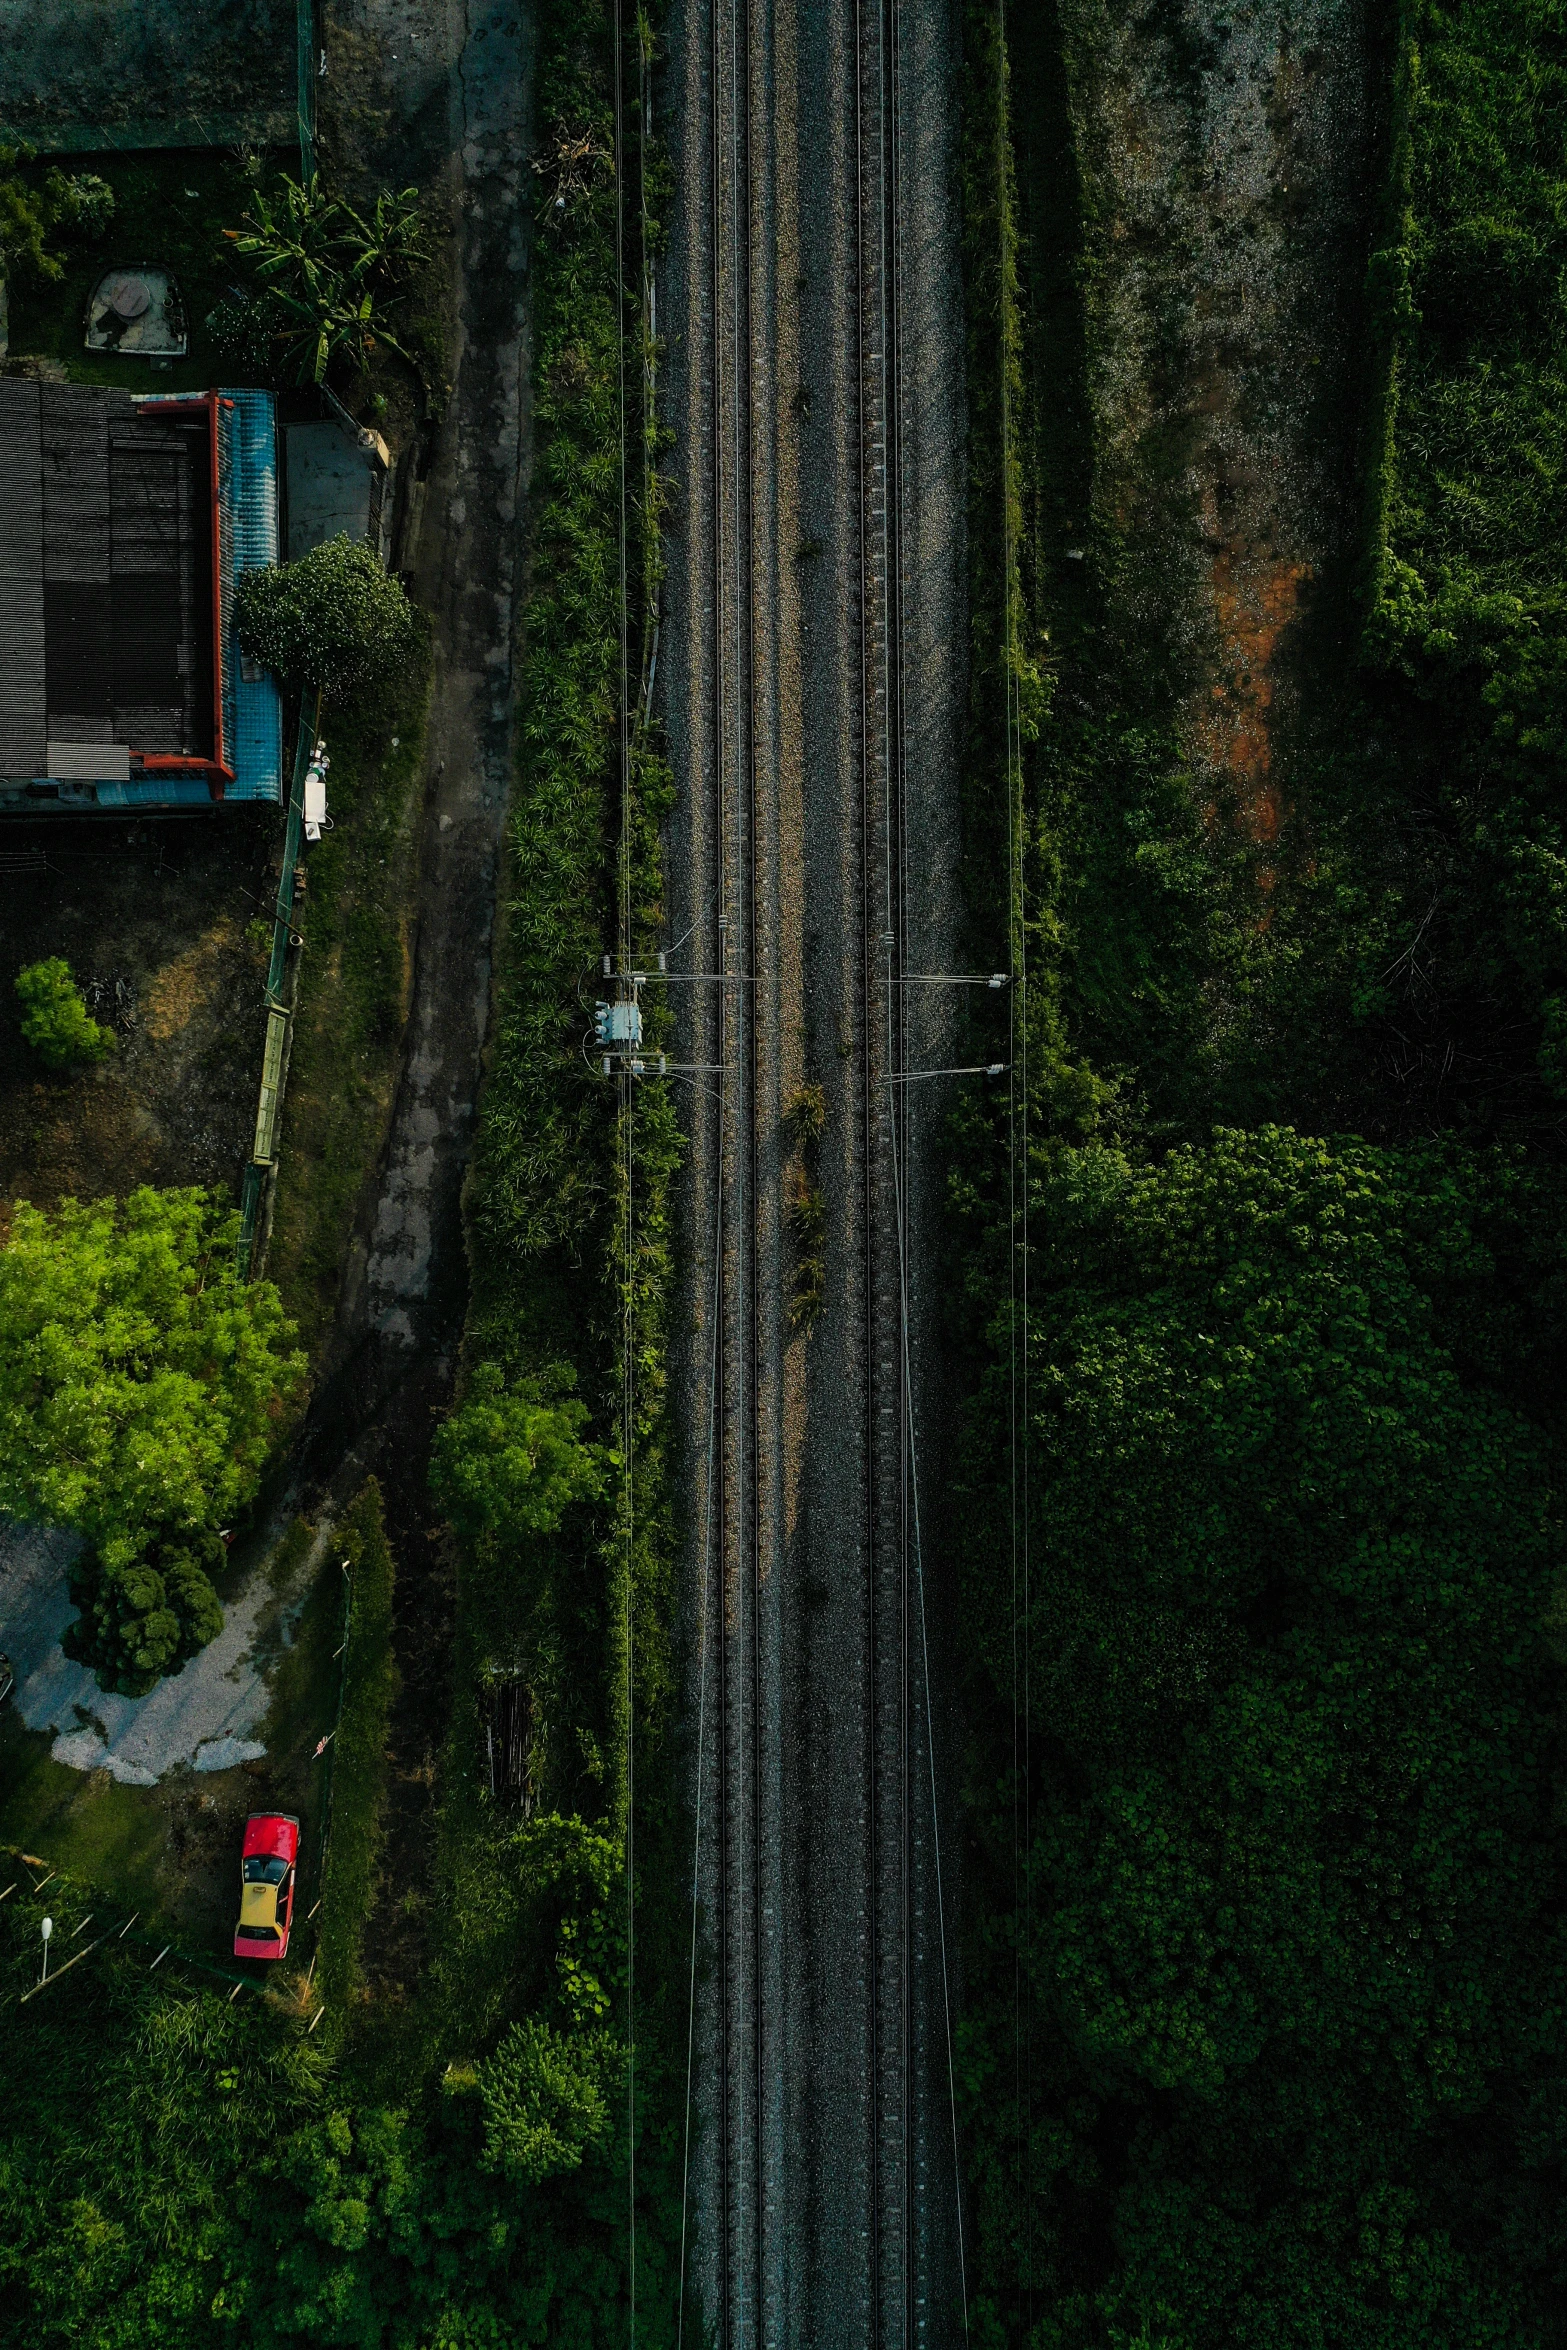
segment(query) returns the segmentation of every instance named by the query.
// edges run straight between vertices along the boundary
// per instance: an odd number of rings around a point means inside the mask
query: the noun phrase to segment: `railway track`
[[[707,532],[710,572],[689,613],[706,698],[693,697],[686,732],[705,795],[693,825],[692,907],[703,967],[724,979],[691,1007],[694,1060],[722,1072],[693,1115],[693,1159],[709,1169],[705,1324],[711,1348],[702,1559],[701,1889],[709,1969],[694,1996],[701,2135],[695,2158],[699,2301],[722,2350],[775,2350],[819,2340],[894,2350],[951,2338],[933,2308],[926,2144],[928,1833],[923,1717],[913,1685],[904,1092],[907,899],[901,412],[899,0],[839,0],[822,41],[838,111],[821,137],[836,189],[821,228],[801,229],[796,292],[813,269],[842,278],[834,319],[845,392],[836,450],[835,628],[825,662],[808,645],[798,578],[778,549],[778,451],[798,429],[780,372],[778,185],[795,161],[770,118],[781,19],[767,0],[698,0],[704,131],[700,381],[692,396],[692,513]],[[810,905],[787,906],[788,696],[779,681],[802,646],[827,671],[839,846],[834,1131],[842,1138],[828,1245],[834,1292],[795,1400],[835,1455],[812,1509],[811,1467],[790,1435],[785,1068],[799,1070],[803,1017],[784,980],[790,922],[812,929]],[[827,1590],[832,1632],[814,1651],[800,1626]]]
[[[914,2200],[918,2170],[910,2155],[914,2131],[911,1835],[913,1798],[910,1690],[909,1409],[902,1232],[906,1138],[900,1088],[906,1057],[902,977],[906,929],[901,502],[902,497],[898,0],[855,0],[856,93],[854,165],[857,204],[861,861],[863,1318],[869,1855],[873,1887],[869,1996],[874,2108],[871,2118],[873,2342],[903,2345],[920,2339]]]
[[[719,1069],[717,1307],[719,1425],[710,1616],[715,1648],[717,1893],[715,1936],[720,2127],[717,2150],[723,2242],[719,2306],[711,2312],[724,2344],[758,2345],[775,2338],[765,2322],[770,2241],[765,2215],[778,2194],[782,2150],[769,2126],[768,2074],[780,2018],[777,1978],[779,1816],[771,1799],[778,1761],[765,1735],[777,1665],[768,1493],[776,1447],[770,1419],[769,1326],[777,1312],[763,1270],[778,1248],[777,1206],[759,1125],[769,1066],[768,969],[776,961],[762,882],[772,798],[757,759],[754,487],[756,465],[751,134],[754,97],[750,0],[713,0],[711,57],[711,530],[716,970],[721,972],[716,1060]]]

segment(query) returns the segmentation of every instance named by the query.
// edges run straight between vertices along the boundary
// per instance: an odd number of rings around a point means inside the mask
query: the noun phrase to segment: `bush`
[[[237,602],[237,623],[243,651],[293,685],[317,684],[333,702],[386,683],[413,657],[418,623],[402,587],[368,547],[341,533],[294,563],[252,572],[241,582]]]
[[[223,1611],[211,1578],[223,1563],[223,1545],[215,1533],[205,1532],[156,1544],[140,1556],[122,1542],[86,1552],[72,1574],[71,1592],[80,1615],[61,1637],[65,1655],[94,1668],[101,1688],[132,1697],[146,1696],[163,1675],[174,1673],[222,1630]]]
[[[114,1035],[92,1019],[65,959],[56,956],[21,969],[14,986],[23,1007],[22,1035],[50,1068],[59,1070],[104,1059],[115,1047]]]
[[[242,344],[282,375],[300,384],[323,384],[333,360],[344,359],[366,373],[378,345],[394,352],[418,372],[418,363],[390,331],[387,320],[413,272],[425,258],[424,225],[416,189],[381,190],[372,213],[364,215],[314,177],[302,184],[284,177],[275,197],[257,191],[243,228],[226,232],[238,255],[251,263],[261,284],[252,298],[243,290],[226,298],[207,322],[219,343]]]
[[[570,1371],[556,1365],[553,1379],[523,1378],[508,1394],[498,1364],[482,1362],[475,1371],[467,1403],[442,1427],[433,1452],[430,1475],[432,1491],[445,1514],[469,1536],[523,1530],[542,1534],[555,1533],[573,1502],[602,1498],[619,1457],[605,1446],[581,1440],[589,1415],[586,1406],[562,1390],[573,1380]]]
[[[40,183],[29,169],[36,161],[36,151],[26,144],[0,147],[0,285],[13,274],[28,274],[48,280],[59,280],[64,264],[46,241],[56,230],[90,239],[102,234],[114,215],[114,195],[109,185],[95,174],[69,176],[53,167]]]
[[[531,2185],[579,2166],[588,2147],[603,2141],[610,2129],[609,2095],[618,2087],[625,2068],[625,2051],[610,2033],[565,2034],[534,2017],[513,2025],[496,2050],[477,2070],[484,2122],[483,2165],[515,2183]]]

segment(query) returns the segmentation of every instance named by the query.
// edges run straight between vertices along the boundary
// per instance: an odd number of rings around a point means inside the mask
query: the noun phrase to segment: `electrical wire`
[[[1000,273],[998,309],[1003,567],[1003,654],[1009,943],[1015,984],[1009,991],[1008,1207],[1009,1211],[1009,1497],[1011,1580],[1013,1909],[1022,1911],[1022,1938],[1014,1937],[1014,2110],[1023,2136],[1024,2288],[1030,2326],[1033,2319],[1033,2101],[1031,2032],[1027,2024],[1032,1938],[1031,1870],[1032,1814],[1030,1718],[1031,1700],[1028,1448],[1028,1256],[1029,1252],[1027,938],[1022,832],[1024,811],[1017,650],[1016,644],[1017,552],[1013,526],[1011,371],[1008,302],[1010,274],[1006,0],[997,0],[996,165]]]
[[[629,1068],[624,1072],[619,1121],[623,1157],[622,1436],[625,1530],[624,1598],[626,1798],[625,1832],[627,1963],[628,2341],[635,2350],[637,2281],[635,1957],[635,1796],[634,1451],[635,1417],[633,1199],[633,1082]],[[619,921],[622,968],[631,961],[631,815],[627,392],[626,385],[625,168],[622,0],[614,0],[612,12],[616,205],[615,212],[615,286],[619,429],[619,680],[618,743],[621,814]]]
[[[699,1691],[694,1848],[692,1878],[689,1994],[677,2338],[677,2350],[682,2350],[687,2268],[687,2243],[692,2112],[699,1899],[703,1813],[703,1781],[707,1671],[708,1606],[712,1570],[713,1500],[717,1445],[723,1229],[723,1188],[721,1178],[715,1185],[713,1256],[712,1338],[708,1394],[708,1436],[699,1621]]]
[[[954,2176],[958,2258],[965,2342],[970,2334],[951,2002],[941,1851],[941,1833],[935,1764],[935,1727],[931,1704],[929,1658],[919,1500],[918,1455],[912,1374],[905,1215],[897,1147],[892,1152],[899,1277],[901,1349],[908,1443],[916,1591],[918,1600],[926,1742],[936,1883],[936,1896]],[[889,1118],[896,1100],[889,1087]]]

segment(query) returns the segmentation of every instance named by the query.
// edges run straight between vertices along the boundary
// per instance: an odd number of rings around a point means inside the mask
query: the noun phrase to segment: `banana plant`
[[[424,226],[416,190],[382,191],[368,220],[343,196],[327,192],[315,175],[302,184],[285,177],[276,196],[257,189],[243,227],[225,232],[238,254],[252,264],[272,313],[272,334],[299,383],[323,384],[333,359],[343,353],[365,373],[374,350],[384,346],[421,374],[418,360],[398,340],[386,322],[386,309],[398,297],[414,267],[425,257]]]

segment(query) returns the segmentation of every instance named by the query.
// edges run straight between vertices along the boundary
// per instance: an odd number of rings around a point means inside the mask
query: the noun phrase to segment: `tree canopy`
[[[64,1202],[50,1214],[19,1202],[0,1250],[0,1511],[76,1529],[87,1536],[92,1564],[84,1574],[118,1581],[119,1589],[104,1611],[104,1668],[144,1675],[171,1665],[216,1629],[207,1572],[213,1532],[246,1505],[304,1379],[304,1363],[273,1287],[243,1282],[234,1271],[235,1216],[204,1191],[142,1189],[121,1202]]]
[[[1038,1196],[1030,1342],[1030,1547],[1014,1613],[1000,1464],[989,1471],[990,1529],[969,1553],[993,1702],[1020,1703],[1032,1769],[993,1806],[987,1836],[1004,1895],[990,1963],[1021,1967],[1037,2074],[1031,2092],[990,2138],[994,2224],[1039,2292],[1082,2307],[1063,2342],[1162,2304],[1183,2314],[1171,2342],[1337,2340],[1515,2339],[1525,2274],[1567,2276],[1567,2232],[1526,2243],[1536,2193],[1553,2195],[1567,2146],[1539,2100],[1567,2100],[1567,1885],[1552,1819],[1562,1762],[1543,1621],[1564,1562],[1559,1465],[1548,1438],[1499,1388],[1555,1377],[1539,1267],[1512,1255],[1526,1182],[1513,1163],[1325,1144],[1270,1128],[1136,1167],[1106,1149],[1066,1152]],[[970,2039],[976,2081],[1011,2079],[1000,2004]],[[1121,2250],[1110,2302],[1094,2301],[1089,2241],[1108,2229]],[[1277,2301],[1284,2278],[1326,2335],[1298,2332]],[[1260,2294],[1273,2310],[1264,2329],[1243,2318]]]
[[[417,623],[400,581],[389,574],[369,547],[340,533],[295,562],[251,572],[241,581],[236,608],[240,638],[246,653],[292,683],[319,685],[329,700],[341,700],[382,683],[413,657],[418,642]]]
[[[441,1429],[432,1457],[431,1485],[437,1501],[453,1522],[469,1533],[554,1532],[574,1502],[600,1498],[617,1457],[606,1446],[584,1441],[581,1432],[590,1417],[586,1406],[557,1383],[524,1378],[507,1391],[499,1366],[490,1362],[476,1368],[468,1400]]]

